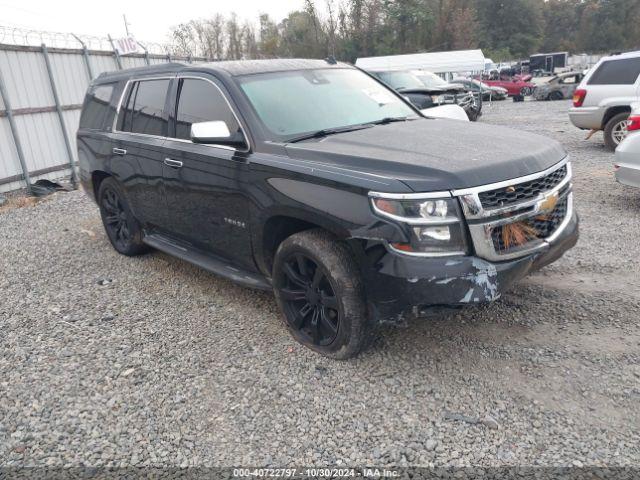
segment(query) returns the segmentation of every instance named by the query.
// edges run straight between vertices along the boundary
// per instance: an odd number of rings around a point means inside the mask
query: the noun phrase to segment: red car
[[[491,86],[496,86],[504,88],[508,91],[508,95],[511,96],[522,94],[523,95],[531,95],[535,88],[535,84],[530,82],[521,80],[514,77],[512,80],[484,80],[484,84],[485,83]]]

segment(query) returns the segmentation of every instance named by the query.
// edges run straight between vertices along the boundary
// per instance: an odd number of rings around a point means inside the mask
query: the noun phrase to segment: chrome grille
[[[493,208],[516,204],[536,197],[540,194],[544,192],[552,189],[560,183],[567,175],[567,168],[566,165],[550,173],[546,176],[511,186],[504,187],[479,193],[479,198],[481,203],[484,208]]]
[[[461,202],[476,253],[480,257],[494,261],[501,261],[521,257],[545,247],[559,235],[568,223],[573,213],[572,187],[571,180],[572,175],[570,162],[566,160],[545,171],[512,180],[452,192]]]
[[[524,227],[524,231],[528,232],[527,239],[527,244],[539,240],[543,240],[552,235],[565,218],[567,214],[568,204],[568,198],[564,197],[558,203],[554,209],[548,213],[542,213],[519,222]],[[495,251],[499,254],[509,253],[519,247],[509,244],[509,235],[507,230],[510,224],[505,224],[493,228],[491,234]]]

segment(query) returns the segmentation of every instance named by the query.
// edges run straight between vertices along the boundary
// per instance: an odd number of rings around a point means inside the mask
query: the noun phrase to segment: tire
[[[98,202],[104,228],[108,238],[115,250],[121,254],[128,256],[135,256],[148,252],[151,248],[142,242],[143,233],[139,223],[133,215],[123,192],[117,181],[111,177],[103,180],[100,185],[98,195]]]
[[[562,92],[558,91],[554,91],[549,94],[549,100],[556,101],[563,100],[564,98]]]
[[[476,108],[471,108],[466,112],[468,117],[469,121],[474,122],[476,122],[481,114],[481,112]]]
[[[289,236],[279,247],[274,258],[273,277],[274,293],[286,327],[294,338],[303,345],[329,358],[344,360],[355,356],[368,346],[373,334],[373,328],[368,317],[363,284],[359,270],[347,246],[326,231],[313,229]]]
[[[606,146],[609,150],[614,151],[621,141],[626,135],[626,122],[630,114],[629,112],[623,112],[613,116],[606,124],[604,130],[604,141]]]

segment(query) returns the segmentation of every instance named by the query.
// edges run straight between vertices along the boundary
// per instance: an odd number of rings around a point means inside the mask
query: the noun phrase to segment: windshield
[[[384,82],[397,90],[407,89],[424,88],[423,82],[414,75],[408,72],[398,71],[394,72],[377,72],[376,75]]]
[[[418,78],[425,86],[433,88],[448,87],[448,83],[442,79],[442,78],[435,74],[430,72],[422,72],[415,75],[418,77]]]
[[[262,123],[278,140],[285,140],[307,133],[327,129],[333,129],[379,121],[388,118],[417,116],[416,112],[394,94],[378,82],[358,69],[325,69],[302,70],[242,76],[237,78],[242,89]]]

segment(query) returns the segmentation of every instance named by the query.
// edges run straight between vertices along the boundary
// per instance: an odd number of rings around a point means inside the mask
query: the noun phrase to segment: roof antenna
[[[337,64],[337,62],[334,56],[333,55],[329,55],[325,60],[328,64],[333,65]]]

